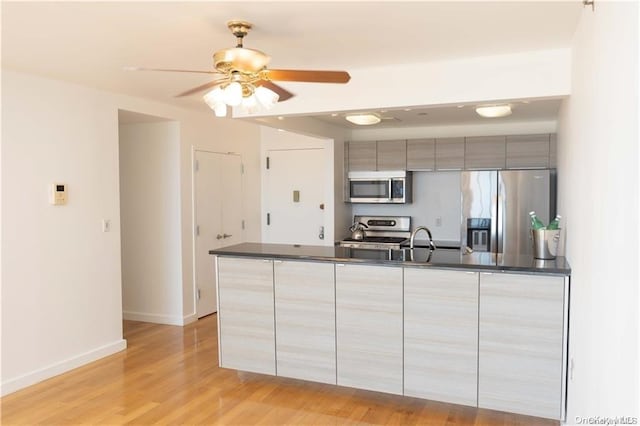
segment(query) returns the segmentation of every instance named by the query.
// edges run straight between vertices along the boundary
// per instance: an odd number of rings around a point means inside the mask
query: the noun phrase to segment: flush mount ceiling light
[[[480,106],[476,107],[476,113],[483,117],[490,118],[494,118],[507,116],[512,114],[511,105],[492,105],[490,106]]]
[[[345,116],[346,120],[354,124],[359,125],[371,125],[379,123],[381,119],[378,115],[369,113],[364,114],[353,114]]]

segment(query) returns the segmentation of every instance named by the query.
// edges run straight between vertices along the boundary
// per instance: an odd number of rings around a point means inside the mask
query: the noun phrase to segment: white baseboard
[[[127,345],[126,340],[122,339],[115,342],[108,344],[48,366],[9,380],[3,381],[0,385],[0,395],[4,396],[29,386],[66,372],[105,357],[126,349]]]
[[[126,320],[139,321],[146,322],[169,325],[177,325],[181,326],[185,324],[185,319],[181,316],[177,316],[158,314],[152,314],[148,313],[127,311],[123,311],[123,318]]]
[[[183,325],[186,325],[194,322],[198,320],[197,314],[196,313],[192,313],[192,314],[184,316],[183,319]]]

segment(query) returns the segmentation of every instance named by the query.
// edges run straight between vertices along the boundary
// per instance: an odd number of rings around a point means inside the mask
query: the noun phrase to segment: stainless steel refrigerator
[[[530,211],[535,211],[538,217],[546,224],[555,216],[556,200],[556,179],[554,170],[510,170],[506,171],[463,171],[461,177],[461,186],[462,196],[461,245],[469,247],[475,251],[481,251],[514,255],[524,255],[533,254],[533,246],[530,230]]]

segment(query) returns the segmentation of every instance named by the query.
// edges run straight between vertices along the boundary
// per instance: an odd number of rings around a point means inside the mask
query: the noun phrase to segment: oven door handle
[[[393,197],[392,191],[393,187],[392,181],[394,180],[391,178],[389,178],[388,181],[388,190],[389,188],[388,200],[391,201]]]

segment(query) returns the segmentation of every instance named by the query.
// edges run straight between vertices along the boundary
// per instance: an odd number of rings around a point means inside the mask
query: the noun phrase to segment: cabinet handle
[[[224,233],[223,236],[224,239],[232,237],[232,234],[228,234]]]
[[[283,263],[283,261],[281,260],[274,260],[274,263]]]
[[[464,272],[467,274],[476,274],[476,272]]]
[[[270,262],[273,260],[269,259],[263,259],[263,262]]]
[[[336,266],[343,267],[345,266],[345,264],[337,263]]]
[[[482,275],[493,275],[493,272],[482,272]]]

